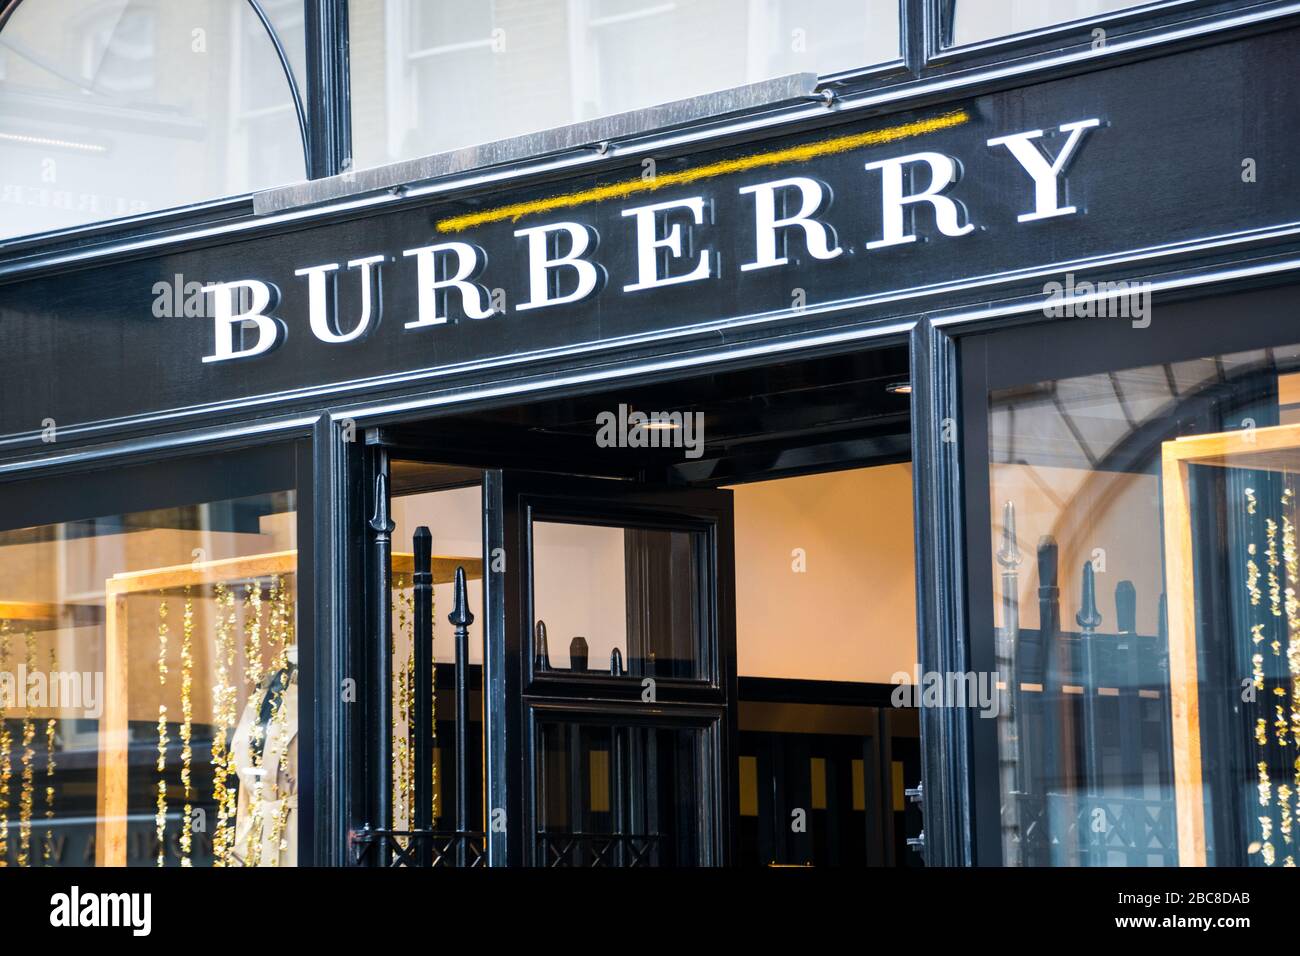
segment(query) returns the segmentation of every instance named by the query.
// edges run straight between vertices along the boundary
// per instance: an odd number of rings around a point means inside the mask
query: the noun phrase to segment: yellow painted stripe
[[[720,161],[681,171],[645,178],[638,178],[530,201],[515,203],[443,219],[437,222],[436,229],[443,233],[457,232],[484,224],[506,220],[516,221],[526,215],[573,207],[696,182],[720,176],[790,163],[798,163],[859,148],[889,143],[964,124],[971,118],[965,111],[955,111],[928,118],[881,129],[847,135],[798,146],[783,148]]]

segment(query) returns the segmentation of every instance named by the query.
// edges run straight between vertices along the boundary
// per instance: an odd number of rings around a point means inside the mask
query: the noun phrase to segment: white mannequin
[[[297,821],[298,649],[295,644],[285,648],[288,677],[277,704],[271,701],[272,711],[264,729],[259,717],[279,671],[272,671],[248,700],[232,740],[232,752],[239,781],[239,793],[231,864],[237,866],[295,866],[297,861]],[[265,732],[265,742],[259,759],[255,746],[255,736]]]

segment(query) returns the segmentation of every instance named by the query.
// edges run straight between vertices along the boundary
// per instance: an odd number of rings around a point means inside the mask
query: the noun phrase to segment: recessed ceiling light
[[[912,384],[908,381],[892,383],[886,386],[886,391],[893,394],[908,395],[912,394]]]

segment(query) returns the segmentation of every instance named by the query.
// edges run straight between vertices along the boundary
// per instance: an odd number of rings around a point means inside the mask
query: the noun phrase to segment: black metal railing
[[[407,730],[410,742],[413,804],[407,830],[394,829],[392,790],[392,616],[389,596],[392,585],[392,536],[395,526],[390,514],[386,471],[382,459],[375,484],[374,514],[368,523],[373,534],[374,588],[378,596],[373,611],[373,658],[377,702],[371,728],[374,768],[369,820],[351,834],[354,865],[382,867],[395,866],[431,867],[436,866],[474,867],[487,865],[485,833],[469,830],[470,809],[469,654],[468,630],[475,617],[469,609],[465,567],[455,567],[453,608],[447,620],[454,626],[455,727],[454,738],[454,829],[435,830],[434,805],[439,784],[435,779],[436,718],[434,696],[436,673],[433,651],[433,610],[432,535],[427,527],[418,527],[413,534],[412,680],[413,692]]]
[[[1101,796],[1082,808],[1077,794],[1049,793],[1045,795],[1015,794],[1021,858],[1031,864],[1067,866],[1175,866],[1178,861],[1174,799]]]
[[[1155,636],[1137,633],[1137,591],[1131,580],[1120,581],[1115,589],[1116,621],[1111,633],[1102,629],[1094,565],[1086,561],[1080,569],[1077,629],[1061,626],[1058,545],[1051,535],[1042,536],[1037,547],[1038,629],[1021,628],[1019,609],[1021,555],[1016,538],[1014,505],[1008,501],[1003,508],[1003,538],[996,558],[1001,568],[1002,623],[996,634],[1000,691],[998,717],[1004,848],[1012,861],[1025,865],[1172,865],[1178,861],[1174,820],[1167,638],[1162,597]]]
[[[537,862],[540,867],[642,867],[655,865],[654,856],[660,841],[659,834],[604,834],[551,832],[537,834]]]
[[[351,836],[355,864],[361,866],[396,867],[460,867],[469,868],[486,866],[486,838],[484,833],[468,831],[461,832],[418,830],[364,830],[355,832]]]

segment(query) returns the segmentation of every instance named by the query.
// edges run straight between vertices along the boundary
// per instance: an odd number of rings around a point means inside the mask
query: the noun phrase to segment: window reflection
[[[1040,29],[1143,5],[1132,0],[1008,0],[949,0],[950,45],[958,46]]]
[[[481,1],[426,3],[415,0],[350,0],[355,164],[363,167],[462,147],[658,104],[796,72],[827,74],[874,65],[900,56],[897,0],[814,0],[796,5],[778,0],[694,0],[688,3],[651,0],[541,0],[521,7]]]
[[[995,391],[990,400],[992,538],[998,671],[1004,695],[999,721],[1003,861],[1028,865],[1282,864],[1295,861],[1290,823],[1299,810],[1300,778],[1294,760],[1300,719],[1300,606],[1290,599],[1300,573],[1295,553],[1295,476],[1300,467],[1295,385],[1300,349],[1288,346],[1055,380]]]
[[[702,730],[633,725],[591,725],[559,720],[539,722],[536,791],[538,826],[535,851],[537,865],[556,867],[612,866],[691,866],[709,863],[711,835],[705,821],[712,796],[702,771],[706,760],[707,734]]]
[[[17,7],[0,36],[0,238],[26,235],[237,194],[305,178],[300,132],[288,82],[268,34],[248,3],[200,0],[184,3],[147,3],[136,0],[28,0]],[[299,76],[304,56],[302,5],[298,0],[263,0],[262,4]]]
[[[704,627],[699,582],[704,535],[688,531],[537,521],[533,525],[533,595],[535,614],[535,671],[563,671],[571,675],[603,673],[615,676],[697,678],[707,677],[703,655]]]
[[[299,705],[294,494],[287,491],[0,532],[0,866],[291,866],[297,862]]]

